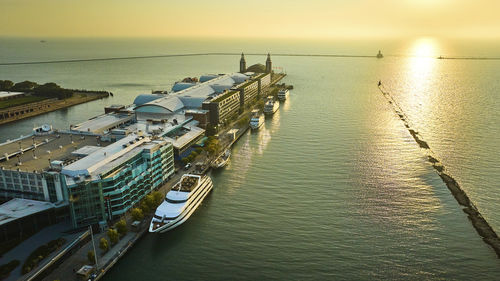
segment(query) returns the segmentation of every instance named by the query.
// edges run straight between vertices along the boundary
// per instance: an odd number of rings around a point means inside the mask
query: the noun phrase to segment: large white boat
[[[223,167],[227,164],[231,155],[231,152],[228,148],[224,153],[219,156],[212,164],[211,167],[215,169]]]
[[[257,109],[252,111],[252,117],[250,120],[250,128],[254,130],[259,128],[264,124],[265,118],[263,114]]]
[[[278,110],[279,106],[279,102],[277,102],[275,101],[273,96],[269,96],[266,103],[265,103],[263,112],[265,113],[263,114],[271,115],[275,113]]]
[[[211,178],[205,175],[184,174],[181,178],[179,182],[173,186],[171,190],[167,192],[165,199],[156,210],[150,225],[149,232],[158,232],[162,233],[171,230],[185,222],[193,213],[207,195],[213,189],[213,184]]]
[[[279,100],[281,101],[285,101],[288,98],[289,94],[289,90],[287,89],[281,89],[278,93],[277,95]]]

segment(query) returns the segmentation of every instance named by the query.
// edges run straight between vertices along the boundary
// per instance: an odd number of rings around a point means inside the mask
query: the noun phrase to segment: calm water
[[[295,85],[290,98],[259,132],[245,134],[234,148],[229,166],[212,174],[215,186],[213,192],[187,223],[174,231],[161,235],[146,235],[110,272],[104,280],[132,280],[317,279],[423,279],[492,280],[500,277],[500,263],[495,254],[480,238],[445,186],[376,87],[380,78],[399,101],[411,120],[495,229],[500,232],[500,193],[498,183],[500,179],[500,123],[499,80],[500,61],[452,60],[435,60],[437,56],[500,56],[499,42],[447,42],[425,39],[397,42],[333,42],[265,41],[243,42],[141,40],[137,41],[53,40],[41,45],[37,40],[0,39],[0,62],[219,51],[238,52],[283,52],[373,55],[380,47],[387,56],[383,59],[296,57],[273,57],[274,64],[285,68],[288,75],[285,82]],[[239,57],[233,56],[191,57],[14,66],[0,66],[0,79],[54,81],[66,87],[112,90],[116,97],[78,106],[0,127],[1,140],[29,132],[33,124],[51,123],[57,127],[66,127],[102,112],[105,104],[131,103],[136,95],[156,89],[168,89],[177,79],[208,73],[225,73],[237,70]],[[265,57],[247,56],[247,63],[264,63]]]

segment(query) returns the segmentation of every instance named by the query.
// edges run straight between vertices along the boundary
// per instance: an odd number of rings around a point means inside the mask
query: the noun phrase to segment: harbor
[[[28,198],[63,203],[57,207],[59,213],[69,210],[72,227],[80,230],[90,225],[90,231],[83,232],[81,237],[92,237],[64,248],[61,253],[49,260],[45,260],[23,277],[27,280],[38,280],[65,279],[78,274],[97,281],[147,232],[165,231],[159,225],[163,223],[163,219],[154,223],[163,205],[167,204],[170,189],[180,191],[185,181],[191,177],[198,183],[198,177],[209,180],[210,169],[220,169],[228,164],[231,153],[231,148],[249,128],[250,118],[255,108],[266,109],[263,100],[278,97],[278,92],[287,85],[276,85],[286,74],[272,72],[270,55],[267,56],[266,66],[256,65],[246,68],[243,53],[240,62],[240,72],[227,75],[207,75],[196,78],[187,78],[172,87],[173,94],[163,94],[139,95],[132,105],[113,105],[105,108],[105,114],[97,116],[79,124],[69,126],[69,130],[53,128],[50,124],[34,128],[32,133],[1,144],[2,154],[2,175],[8,179],[13,173],[29,173],[32,169],[35,180],[29,183],[40,187],[39,181],[45,185],[48,179],[57,181],[49,184],[56,190],[39,189],[39,194],[30,194]],[[90,223],[75,213],[81,207],[77,207],[82,196],[89,196],[75,188],[83,184],[89,186],[90,182],[105,179],[118,179],[127,174],[127,170],[106,162],[118,160],[118,164],[138,157],[136,153],[148,152],[157,164],[155,170],[133,168],[138,164],[128,165],[138,173],[130,184],[137,194],[130,199],[128,192],[106,193],[103,204],[106,219]],[[120,234],[121,239],[109,250],[96,251],[95,241],[107,241],[105,233],[113,229],[121,222],[130,230]],[[143,219],[134,219],[132,213],[143,208],[145,195],[156,193],[164,199],[156,211],[150,208],[145,210]],[[193,207],[185,212],[169,230],[185,222],[212,188],[210,183],[210,190],[195,193],[201,196]],[[95,257],[94,265],[81,264],[85,251]],[[114,197],[129,201],[127,205],[112,206]],[[62,175],[60,184],[53,176],[48,177],[46,173]],[[3,197],[8,199],[12,191],[4,190]],[[158,114],[157,107],[161,107],[166,113]],[[141,179],[146,185],[138,184]]]
[[[190,280],[197,278],[212,280],[292,279],[406,279],[413,276],[431,280],[494,280],[499,273],[496,252],[485,243],[428,159],[426,154],[375,85],[380,79],[404,111],[416,136],[427,144],[491,227],[497,231],[499,223],[494,190],[497,181],[494,151],[498,151],[495,124],[497,108],[495,86],[496,69],[491,61],[441,60],[434,59],[442,53],[444,57],[469,56],[444,49],[426,59],[405,57],[410,51],[395,52],[395,45],[365,44],[363,48],[349,43],[297,45],[292,41],[280,40],[281,44],[242,42],[235,51],[228,42],[218,42],[195,49],[183,49],[171,42],[169,54],[217,50],[234,52],[252,44],[260,57],[245,51],[246,62],[264,63],[267,53],[258,50],[272,49],[273,63],[284,67],[288,76],[276,84],[293,83],[294,89],[273,115],[264,119],[259,129],[247,129],[231,147],[231,155],[225,167],[207,171],[215,186],[191,217],[179,227],[162,234],[145,233],[123,252],[129,240],[138,234],[132,220],[128,222],[128,232],[103,255],[99,247],[100,237],[109,240],[107,233],[93,229],[98,267],[109,269],[100,280]],[[19,150],[18,136],[28,136],[33,128],[48,124],[60,132],[60,140],[48,136],[49,143],[40,145],[48,137],[36,136],[35,154],[42,164],[48,163],[47,150],[51,151],[51,160],[86,143],[94,149],[99,144],[93,134],[111,131],[123,133],[130,117],[126,112],[94,118],[104,114],[103,108],[116,104],[131,105],[138,94],[151,94],[153,90],[169,90],[185,77],[214,73],[232,73],[241,54],[229,56],[203,56],[81,62],[35,65],[0,66],[2,77],[16,80],[59,81],[72,88],[105,89],[114,93],[114,98],[99,100],[12,123],[1,129],[2,141],[11,140],[11,154]],[[59,265],[68,274],[59,276],[59,280],[76,280],[80,265],[90,264],[87,255],[93,246],[89,242],[72,262]],[[353,53],[375,55],[380,47],[385,58],[277,57],[274,53]],[[111,51],[89,40],[92,51],[87,57],[127,56],[126,47],[115,46]],[[17,156],[10,157],[11,168],[27,172],[34,152],[28,149],[20,157],[22,165],[17,167]],[[186,171],[182,160],[192,152],[184,150],[177,159],[179,163],[168,182],[175,184]],[[144,44],[137,49],[140,54],[159,54],[167,52],[163,41],[155,41],[156,50]],[[181,143],[198,134],[191,124],[191,130],[182,136],[168,137],[182,150]],[[19,260],[20,264],[11,274],[21,270],[25,259],[39,245],[32,245]],[[198,144],[202,151],[191,163],[194,170],[205,152],[203,137]],[[69,123],[81,134],[87,131],[84,141],[74,132],[71,146]],[[59,50],[76,50],[76,44],[61,42]],[[22,140],[22,150],[34,145],[30,136]],[[19,57],[18,61],[45,60],[39,56]],[[54,252],[38,264],[37,270],[58,253]],[[150,218],[144,216],[141,229],[149,228]],[[139,45],[130,39],[122,44],[127,47]],[[12,256],[3,254],[1,263],[8,263]],[[56,275],[48,275],[45,280],[58,280]],[[66,58],[80,58],[79,54],[71,53]],[[214,158],[224,153],[222,144]],[[35,190],[35,195],[44,198],[43,191]],[[104,148],[112,144],[103,140],[100,147]],[[107,263],[120,255],[112,267]],[[53,237],[39,242],[44,244],[58,237]],[[160,127],[151,121],[150,130]],[[45,45],[56,45],[50,38]],[[236,127],[227,124],[227,132]],[[32,180],[29,176],[18,181]],[[190,45],[182,40],[182,47]],[[219,132],[219,137],[230,136]],[[141,149],[141,144],[130,151]],[[91,153],[88,147],[82,153]]]

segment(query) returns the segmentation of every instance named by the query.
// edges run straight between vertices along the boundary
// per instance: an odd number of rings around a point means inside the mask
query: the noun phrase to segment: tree
[[[109,228],[107,232],[107,236],[108,236],[112,245],[116,244],[119,240],[119,236],[117,231],[115,229]]]
[[[11,91],[30,92],[34,90],[38,85],[37,83],[29,81],[24,81],[22,82],[16,83],[11,89]]]
[[[187,165],[185,164],[189,163],[189,161],[188,157],[183,157],[181,160],[184,165]]]
[[[126,221],[122,217],[122,219],[118,221],[115,225],[116,228],[118,233],[121,235],[119,236],[124,236],[127,232],[128,230]]]
[[[132,218],[136,221],[141,221],[144,217],[142,210],[139,208],[133,208],[131,211]]]
[[[0,80],[0,90],[3,91],[7,91],[11,89],[14,85],[14,83],[12,81],[8,80]]]
[[[94,264],[95,262],[95,255],[94,251],[90,250],[92,251],[88,251],[87,256],[88,260],[90,264]]]
[[[163,200],[163,197],[162,193],[158,191],[155,191],[151,193],[153,197],[154,201],[155,208],[161,204]]]
[[[107,239],[103,237],[104,238],[101,238],[99,243],[99,247],[103,252],[107,252],[109,248],[109,244]]]

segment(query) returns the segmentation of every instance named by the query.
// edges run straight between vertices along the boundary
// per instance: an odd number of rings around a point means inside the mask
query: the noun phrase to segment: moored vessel
[[[289,90],[287,89],[281,89],[278,93],[277,95],[279,100],[281,101],[285,101],[288,98],[289,94]]]
[[[231,155],[231,151],[228,149],[221,155],[212,163],[211,167],[215,169],[223,167],[227,164]]]
[[[207,195],[213,189],[213,184],[211,178],[205,175],[200,175],[186,174],[181,177],[180,181],[173,186],[170,191],[167,192],[165,199],[156,210],[149,227],[149,232],[158,232],[162,233],[171,230],[185,222],[193,213]]]
[[[267,115],[271,115],[275,113],[278,110],[279,106],[279,102],[277,102],[275,101],[273,96],[269,96],[266,103],[265,103],[263,112]]]
[[[265,118],[263,114],[257,109],[252,111],[252,118],[250,119],[250,123],[249,125],[252,130],[255,130],[259,128],[264,124]]]

